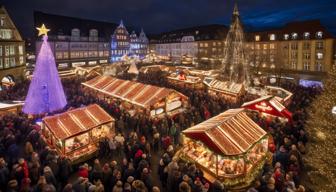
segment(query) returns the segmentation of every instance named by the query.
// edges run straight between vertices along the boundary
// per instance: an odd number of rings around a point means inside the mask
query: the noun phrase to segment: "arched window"
[[[80,39],[80,30],[76,28],[75,28],[71,30],[71,40],[74,41],[79,41]]]
[[[295,40],[298,38],[298,34],[296,33],[292,33],[292,39]]]
[[[323,38],[323,32],[322,31],[318,31],[316,34],[316,38],[320,39]]]
[[[98,30],[94,29],[90,29],[89,32],[89,41],[98,41]]]
[[[310,37],[310,33],[309,32],[305,32],[304,34],[304,38],[307,39],[311,38]]]

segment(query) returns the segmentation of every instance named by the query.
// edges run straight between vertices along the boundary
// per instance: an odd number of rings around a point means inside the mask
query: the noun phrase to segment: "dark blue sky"
[[[118,22],[122,18],[125,24],[130,26],[143,27],[147,33],[156,33],[181,28],[199,25],[210,24],[229,24],[233,7],[234,0],[0,0],[6,7],[20,31],[26,36],[33,34],[33,11],[37,10],[49,13],[104,21],[113,22]],[[319,19],[335,34],[336,32],[336,0],[237,0],[242,18],[244,24],[258,29],[280,26],[287,22],[300,20]]]

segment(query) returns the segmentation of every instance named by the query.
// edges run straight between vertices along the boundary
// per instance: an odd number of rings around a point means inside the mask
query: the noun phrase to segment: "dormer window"
[[[271,34],[270,36],[270,40],[273,41],[275,40],[275,34]]]
[[[298,38],[298,34],[296,33],[292,33],[292,39],[295,40]]]
[[[260,36],[258,35],[255,36],[255,41],[260,41]]]
[[[318,31],[316,34],[316,38],[321,39],[323,38],[323,32],[322,31]]]
[[[311,38],[310,37],[310,33],[309,32],[305,32],[304,34],[304,38],[307,39]]]
[[[5,17],[1,17],[0,20],[0,26],[4,26],[5,21]]]
[[[289,35],[287,34],[284,35],[284,40],[288,40],[289,39]]]

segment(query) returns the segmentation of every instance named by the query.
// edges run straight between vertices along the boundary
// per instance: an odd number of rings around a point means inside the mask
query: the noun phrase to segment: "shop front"
[[[115,134],[114,119],[110,116],[98,105],[94,104],[89,106],[76,109],[52,116],[49,116],[42,119],[42,130],[41,128],[42,137],[51,148],[56,150],[59,154],[68,157],[73,164],[85,161],[85,160],[89,159],[95,155],[98,149],[99,140],[103,138],[112,138]]]

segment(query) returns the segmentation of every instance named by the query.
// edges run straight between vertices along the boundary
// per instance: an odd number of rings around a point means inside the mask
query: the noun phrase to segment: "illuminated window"
[[[295,40],[298,38],[298,34],[296,33],[292,33],[292,39]]]
[[[310,53],[305,53],[303,54],[304,58],[305,59],[310,59]]]
[[[14,57],[11,57],[9,61],[11,67],[15,67],[16,66],[15,59]]]
[[[0,46],[0,56],[2,56],[2,46]]]
[[[294,69],[295,71],[296,67],[296,61],[294,59],[291,63],[291,69]]]
[[[321,39],[323,36],[323,32],[322,31],[318,31],[316,34],[316,38]]]
[[[322,65],[321,61],[317,61],[316,64],[316,68],[315,66],[316,70],[317,71],[322,71]]]
[[[0,39],[12,39],[13,35],[13,33],[11,29],[0,29]]]
[[[309,71],[310,69],[310,62],[305,61],[304,63],[304,67],[303,65],[305,71]]]
[[[270,36],[270,40],[273,41],[275,40],[275,34],[271,34]]]
[[[5,21],[5,17],[1,17],[0,20],[0,26],[4,26]]]
[[[304,34],[304,38],[307,39],[311,38],[310,37],[310,33],[309,32],[305,32]]]
[[[267,49],[267,44],[263,44],[263,49]]]
[[[20,55],[19,60],[20,65],[24,64],[24,58],[25,57],[21,56]]]
[[[255,41],[260,41],[260,36],[258,35],[255,36]]]
[[[284,35],[284,40],[288,40],[289,39],[289,35],[287,34]]]
[[[3,67],[3,61],[1,57],[0,59],[0,69],[4,68]]]
[[[5,58],[4,61],[4,68],[9,68],[10,64],[9,66],[9,58]]]
[[[275,49],[275,44],[273,43],[270,44],[270,49]]]
[[[317,53],[316,56],[316,58],[320,60],[323,59],[323,53]]]

